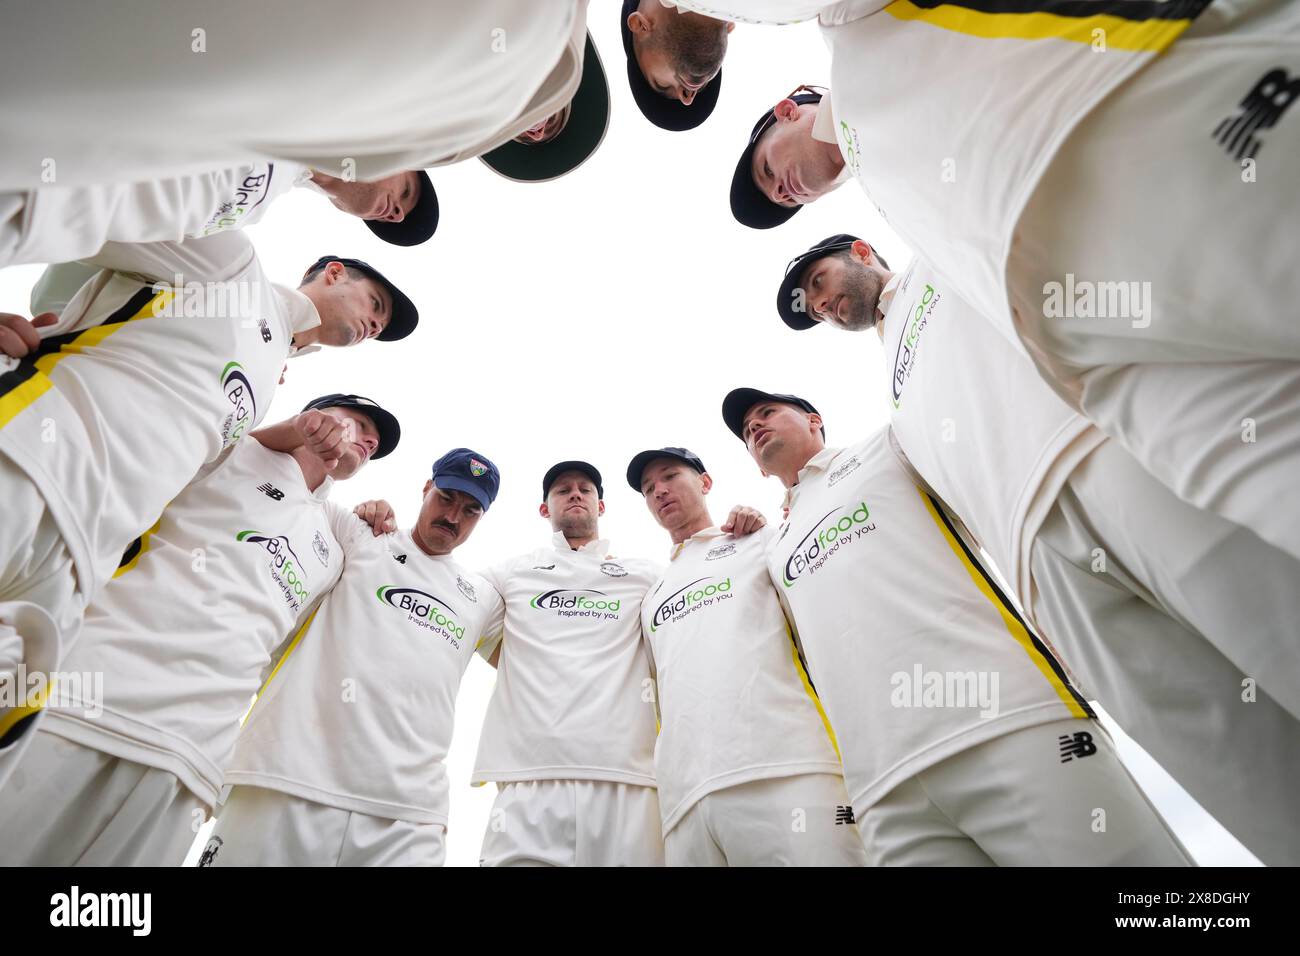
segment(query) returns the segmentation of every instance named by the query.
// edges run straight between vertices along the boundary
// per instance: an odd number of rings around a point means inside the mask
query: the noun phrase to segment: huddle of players
[[[1057,719],[1091,719],[1082,691],[1100,701],[1212,812],[1267,863],[1300,859],[1287,808],[1300,766],[1300,668],[1291,634],[1297,542],[1294,327],[1275,310],[1239,308],[1243,287],[1286,302],[1297,272],[1284,266],[1295,191],[1278,187],[1294,158],[1295,8],[1260,1],[1227,9],[1199,4],[1125,10],[1110,22],[1111,49],[1088,47],[1100,11],[1072,9],[1059,35],[1017,40],[1024,64],[989,69],[1002,23],[974,6],[960,23],[924,6],[904,16],[882,4],[781,4],[780,20],[819,16],[832,53],[832,92],[802,87],[760,118],[737,165],[730,200],[739,222],[771,228],[852,176],[919,256],[897,276],[856,236],[833,236],[790,263],[777,306],[789,326],[878,327],[891,357],[892,431],[839,453],[820,448],[821,419],[804,399],[742,390],[727,419],[765,470],[785,483],[790,516],[766,558],[783,557],[777,582],[840,753],[849,804],[872,858],[881,862],[1186,860],[1161,824],[1148,818],[1099,730],[1046,728]],[[251,251],[195,256],[193,240],[159,255],[99,253],[113,274],[81,288],[58,319],[0,330],[41,355],[6,386],[2,439],[15,485],[39,477],[5,534],[28,552],[5,557],[32,600],[7,620],[28,665],[61,660],[58,638],[117,563],[110,541],[129,541],[171,500],[155,490],[179,473],[104,453],[69,455],[39,448],[35,420],[82,431],[97,378],[73,375],[78,351],[126,342],[159,303],[119,277],[261,275]],[[543,859],[546,847],[567,847],[570,861],[598,860],[610,822],[649,818],[645,764],[550,743],[516,750],[529,728],[560,727],[568,716],[543,670],[508,665],[515,645],[507,601],[503,668],[476,776],[502,783],[484,859]],[[716,102],[720,71],[659,68],[710,46],[719,60],[732,20],[767,20],[772,4],[735,0],[711,27],[650,2],[623,6],[629,78],[641,109],[664,128],[688,128]],[[320,317],[316,335],[298,298],[277,289],[280,322],[257,328],[279,357],[236,366],[263,407],[284,354],[384,333],[401,312],[413,328],[415,308],[367,264],[330,258],[301,290]],[[710,783],[707,769],[679,774],[696,788],[666,807],[668,840],[743,854],[719,833],[751,813],[741,805],[713,815],[702,792],[742,800],[753,762]],[[1135,274],[1152,277],[1155,321],[1109,324],[1083,308],[1048,312],[1048,286]],[[176,383],[165,407],[206,403],[208,431],[189,429],[186,462],[215,462],[258,418],[235,379],[222,407]],[[997,612],[987,635],[952,634],[959,589],[916,599],[918,568],[961,567],[964,586]],[[996,675],[1009,696],[965,726],[971,707],[929,706],[930,674]],[[901,535],[880,562],[854,562],[866,581],[799,602],[850,551],[892,532]],[[1214,221],[1224,284],[1166,249],[1207,221]],[[671,646],[662,663],[652,637],[665,745],[676,713],[687,713],[677,739],[698,739],[699,717],[675,705]],[[967,534],[993,558],[1044,641],[1010,608],[973,558]],[[1021,100],[1029,70],[1054,89],[1069,89],[1069,109],[1036,109]],[[574,102],[581,18],[570,18],[561,90]],[[898,532],[910,516],[943,546],[904,562],[894,556],[929,539]],[[692,41],[646,42],[662,23],[700,27]],[[686,618],[652,626],[652,635],[739,603],[717,596]],[[303,425],[277,427],[289,453],[311,454]],[[1109,162],[1140,129],[1149,162]],[[805,529],[795,524],[800,498],[833,508]],[[904,468],[916,497],[887,495],[891,468]],[[900,136],[920,108],[940,136]],[[683,702],[714,706],[684,666]],[[1068,774],[1092,766],[1098,778],[1062,797]],[[595,725],[610,734],[627,729],[613,708],[596,713]],[[750,418],[799,414],[790,436]],[[1054,811],[1043,817],[1009,801],[1010,787]],[[1008,136],[964,135],[972,123],[1006,122]],[[557,102],[542,111],[535,97],[528,127],[541,136]],[[737,719],[722,755],[754,745]],[[392,191],[368,209],[393,218],[403,202]],[[1247,411],[1264,455],[1234,433]],[[204,776],[201,754],[183,755],[184,773]],[[884,639],[863,623],[898,615]],[[885,682],[868,717],[857,698]],[[789,798],[756,804],[796,817]],[[566,838],[534,839],[559,819]],[[494,725],[511,727],[500,747],[489,746]],[[353,310],[373,296],[373,325]],[[1117,830],[1136,856],[1114,856]],[[942,658],[921,650],[946,634]],[[944,79],[915,72],[941,60]],[[635,732],[603,750],[624,754]],[[242,356],[234,342],[200,344]],[[766,462],[793,441],[799,453]],[[680,782],[660,769],[661,791]],[[1258,182],[1240,171],[1259,159]],[[163,407],[141,392],[143,410]]]

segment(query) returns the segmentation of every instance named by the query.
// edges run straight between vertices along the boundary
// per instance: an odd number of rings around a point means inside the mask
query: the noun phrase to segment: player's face
[[[710,479],[677,459],[659,458],[648,463],[642,473],[641,490],[649,510],[659,524],[669,530],[691,523],[707,512],[705,496],[710,485]]]
[[[570,537],[587,537],[596,535],[597,518],[604,513],[604,502],[600,500],[597,488],[588,476],[578,471],[570,471],[559,474],[551,486],[541,510],[544,517],[549,518],[553,531],[563,532]]]
[[[861,331],[871,328],[877,321],[876,309],[888,275],[878,266],[872,267],[856,257],[849,258],[833,255],[816,259],[806,266],[799,284],[804,293],[808,317],[847,331]]]
[[[343,212],[366,220],[375,221],[401,222],[419,200],[421,185],[418,173],[408,170],[373,182],[350,181],[317,175],[334,205]]]
[[[820,448],[819,429],[808,413],[793,405],[776,402],[760,402],[747,411],[743,421],[742,433],[747,449],[764,472],[771,474],[783,471],[786,463],[800,459],[805,463]]]
[[[751,157],[751,175],[758,189],[774,204],[792,208],[813,202],[833,189],[842,166],[836,163],[831,144],[820,143],[811,136],[819,104],[807,103],[798,106],[788,99],[779,109],[774,124],[761,135]]]
[[[567,124],[571,113],[571,102],[559,111],[531,127],[513,140],[526,145],[532,145],[544,143],[553,139],[561,133]]]
[[[659,95],[690,105],[700,90],[715,78],[720,71],[727,45],[728,35],[734,24],[679,10],[662,10],[659,15],[647,20],[648,32],[639,31],[633,18],[642,17],[639,13],[631,14],[629,20],[634,36],[633,55],[646,81]]]
[[[414,531],[418,544],[428,553],[434,555],[448,554],[468,538],[483,515],[483,508],[475,498],[461,491],[440,489],[431,481],[426,484],[424,500]]]
[[[339,264],[331,264],[312,282],[310,295],[321,317],[319,342],[323,345],[342,347],[351,346],[378,335],[386,328],[391,318],[392,302],[391,294],[383,284],[367,276],[355,279]]]
[[[321,409],[322,414],[328,415],[344,423],[345,443],[337,465],[329,474],[336,480],[345,480],[355,475],[370,459],[379,447],[379,433],[372,420],[366,415],[354,409],[337,407]]]

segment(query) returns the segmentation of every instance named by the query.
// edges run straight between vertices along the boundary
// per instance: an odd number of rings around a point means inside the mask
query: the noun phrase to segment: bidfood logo
[[[817,571],[831,555],[877,527],[871,522],[868,505],[863,501],[856,504],[838,507],[829,512],[817,522],[815,528],[798,543],[785,564],[783,577],[785,586],[790,587],[804,574]]]
[[[232,360],[224,368],[221,375],[222,391],[232,409],[223,422],[221,433],[224,448],[240,439],[248,426],[256,417],[256,408],[253,387],[242,365]]]
[[[718,580],[710,580],[706,576],[690,583],[665,599],[656,609],[652,618],[651,632],[656,631],[659,626],[672,622],[677,622],[701,608],[710,606],[721,600],[729,599],[732,586],[730,577]]]
[[[457,623],[454,609],[439,598],[418,589],[393,586],[382,586],[376,592],[377,598],[386,605],[407,613],[409,621],[440,632],[457,648],[464,637],[465,626]]]
[[[290,605],[297,610],[311,598],[305,572],[287,537],[283,535],[270,535],[254,530],[244,530],[236,535],[237,540],[259,546],[271,556],[270,569],[273,578],[281,589]]]
[[[592,590],[552,590],[540,593],[531,600],[530,604],[533,608],[544,611],[554,611],[559,617],[593,617],[603,620],[618,620],[621,607],[621,599],[612,599],[603,592]]]
[[[919,346],[920,337],[941,297],[936,292],[932,285],[926,284],[919,300],[912,312],[907,327],[900,338],[891,378],[892,397],[895,409],[899,407],[904,385],[913,368]]]

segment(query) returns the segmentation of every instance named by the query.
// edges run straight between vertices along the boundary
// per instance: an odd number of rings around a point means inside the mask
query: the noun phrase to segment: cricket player
[[[416,306],[378,271],[360,260],[326,256],[314,263],[296,290],[270,283],[247,237],[237,230],[183,243],[107,244],[96,257],[104,269],[84,285],[57,321],[0,315],[0,351],[6,353],[0,381],[0,551],[0,635],[14,635],[13,602],[30,602],[45,610],[62,632],[57,658],[70,650],[83,609],[117,568],[126,547],[157,520],[162,511],[205,463],[211,462],[263,419],[288,357],[324,346],[351,346],[370,338],[392,341],[409,335],[419,321]],[[0,741],[40,704],[32,700],[0,707]],[[10,743],[0,754],[0,783],[5,775]],[[34,647],[20,661],[50,656]]]
[[[357,395],[333,394],[314,400],[296,418],[250,433],[177,495],[87,612],[81,640],[61,666],[69,672],[102,675],[102,686],[83,681],[81,697],[48,709],[28,751],[0,792],[0,863],[12,865],[179,865],[215,800],[245,709],[279,649],[304,627],[341,572],[344,554],[336,536],[356,523],[346,510],[327,501],[334,483],[354,476],[369,460],[390,454],[401,436],[396,418],[372,401]]]
[[[650,589],[642,605],[642,631],[657,684],[661,728],[655,745],[654,764],[662,814],[666,865],[674,866],[866,865],[866,855],[852,818],[833,732],[803,667],[778,597],[767,573],[764,551],[776,531],[770,528],[744,538],[725,533],[712,522],[706,500],[713,483],[700,458],[682,446],[645,450],[630,460],[627,483],[642,495],[652,516],[669,534],[674,544],[667,570]]]
[[[893,433],[911,465],[970,530],[1082,685],[1211,812],[1264,861],[1282,863],[1300,860],[1300,846],[1290,810],[1300,778],[1300,698],[1295,681],[1300,665],[1290,628],[1300,609],[1293,582],[1300,579],[1300,565],[1244,528],[1191,507],[1144,471],[1126,452],[1053,394],[1026,359],[958,296],[947,281],[922,259],[895,274],[869,243],[842,233],[823,240],[790,261],[777,293],[777,312],[790,328],[804,331],[822,324],[849,331],[876,330],[885,345]],[[1263,693],[1243,695],[1257,680]]]
[[[481,734],[473,783],[497,782],[499,789],[482,847],[481,865],[643,866],[664,864],[661,819],[653,768],[655,721],[653,683],[641,639],[640,604],[661,570],[648,561],[613,557],[608,541],[599,537],[598,520],[605,510],[601,473],[587,461],[567,460],[550,467],[543,478],[540,514],[554,530],[551,544],[494,566],[484,575],[506,602],[502,632],[487,635],[478,652],[500,670]],[[764,523],[761,515],[749,508],[736,508],[724,529],[749,534]]]
[[[505,608],[496,589],[455,562],[453,550],[468,539],[497,495],[501,476],[489,458],[469,449],[456,447],[435,461],[415,526],[377,538],[360,518],[351,518],[338,538],[346,562],[341,578],[276,667],[249,714],[225,773],[225,800],[199,865],[287,865],[292,866],[443,865],[448,814],[448,781],[444,762],[451,743],[456,697],[463,674],[483,633],[498,627]]]
[[[1291,265],[1300,196],[1293,187],[1300,155],[1300,119],[1290,107],[1300,88],[1300,6],[1283,0],[1037,3],[991,12],[977,1],[935,5],[879,2],[827,6],[819,15],[832,56],[831,113],[793,96],[777,106],[777,136],[759,121],[732,182],[732,209],[739,220],[760,228],[775,225],[848,178],[856,178],[893,230],[950,277],[956,289],[1028,355],[1057,394],[1114,438],[1182,499],[1241,524],[1293,556],[1300,557],[1300,438],[1292,426],[1300,416],[1300,333],[1273,307],[1243,307],[1238,290],[1250,289],[1259,302],[1292,302],[1300,298],[1300,275]],[[1210,235],[1228,253],[1216,259],[1217,280],[1166,250],[1193,234]],[[761,17],[767,4],[734,0],[724,6]]]
[[[484,164],[506,178],[521,182],[539,182],[552,180],[571,172],[587,160],[601,144],[608,128],[610,102],[607,78],[594,42],[588,32],[585,42],[582,78],[573,99],[557,112],[543,119],[508,142],[479,157]]]
[[[407,246],[423,243],[437,228],[439,206],[431,181],[424,171],[405,171],[374,182],[349,181],[288,162],[263,162],[155,181],[71,187],[48,187],[0,196],[0,265],[28,263],[66,263],[92,256],[107,242],[136,243],[160,241],[184,241],[250,225],[260,220],[275,200],[297,186],[317,189],[341,211],[363,220],[373,234],[392,244]],[[84,282],[95,269],[87,265]]]
[[[918,488],[891,445],[887,428],[845,449],[826,448],[821,415],[803,398],[746,388],[731,391],[723,403],[723,418],[767,476],[777,476],[786,488],[787,521],[767,553],[768,568],[799,636],[815,684],[839,740],[848,792],[872,863],[878,865],[1189,865],[1192,861],[1117,758],[1107,734],[1050,650],[1028,628],[984,570],[934,498]]]
[[[721,85],[721,67],[733,23],[691,11],[688,4],[679,4],[664,0],[623,0],[620,16],[620,27],[627,64],[628,82],[635,102],[644,116],[657,127],[670,131],[694,129],[708,119],[716,105]]]

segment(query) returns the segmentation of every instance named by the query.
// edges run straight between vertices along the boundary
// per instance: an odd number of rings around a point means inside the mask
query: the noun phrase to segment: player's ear
[[[605,513],[605,503],[602,499],[598,501],[598,516],[603,516]]]
[[[427,479],[422,489],[422,497],[427,497],[433,485],[432,479]]]
[[[346,277],[346,270],[344,264],[335,260],[326,265],[324,272],[324,278],[326,285],[331,285]]]
[[[546,503],[544,501],[539,507],[539,515],[545,519],[549,519],[550,515],[549,509]]]
[[[791,121],[798,118],[798,106],[793,99],[787,98],[779,102],[774,108],[774,115],[780,121]]]
[[[726,32],[729,33],[733,31],[735,27],[735,21],[728,21],[726,24]]]
[[[653,28],[649,19],[638,11],[634,11],[627,17],[627,25],[631,33],[635,36],[643,37],[649,34]]]
[[[874,249],[869,244],[862,240],[856,240],[850,248],[851,254],[865,265],[868,264],[875,259]]]
[[[821,417],[816,413],[808,413],[808,419],[811,426],[811,431],[815,434],[820,434],[823,424]]]
[[[706,495],[710,492],[713,484],[711,477],[707,472],[700,474],[702,493]]]

